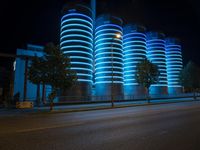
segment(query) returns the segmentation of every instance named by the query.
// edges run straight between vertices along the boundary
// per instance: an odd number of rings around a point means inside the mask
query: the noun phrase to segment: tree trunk
[[[196,99],[196,91],[197,90],[193,89],[193,97],[195,101]]]
[[[50,106],[50,111],[54,110],[53,109],[54,103],[53,102],[55,98],[57,93],[56,89],[52,88],[52,92],[49,94]]]
[[[44,83],[42,85],[42,103],[45,104],[46,104],[46,98],[45,100],[46,96],[46,91],[45,87],[46,87]]]
[[[146,99],[147,97],[147,102],[150,103],[150,99],[149,92],[149,87],[145,88],[147,89],[147,94]]]
[[[36,98],[37,106],[41,105],[40,104],[40,84],[37,84],[37,94]]]

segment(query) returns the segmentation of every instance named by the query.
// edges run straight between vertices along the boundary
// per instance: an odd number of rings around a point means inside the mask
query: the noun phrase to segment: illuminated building
[[[60,94],[64,96],[77,96],[77,100],[82,100],[81,97],[86,97],[86,100],[97,100],[90,97],[90,96],[103,97],[103,100],[110,100],[110,96],[123,96],[126,100],[126,96],[144,95],[145,89],[136,82],[135,75],[136,64],[146,57],[153,63],[158,66],[160,74],[158,83],[150,86],[150,95],[159,95],[168,94],[181,93],[182,89],[178,79],[178,75],[182,68],[182,61],[180,41],[170,38],[166,39],[164,34],[156,32],[149,32],[145,34],[145,27],[138,25],[134,25],[128,24],[122,28],[123,23],[121,19],[110,15],[101,15],[96,20],[96,12],[95,8],[96,4],[95,0],[91,0],[91,5],[92,11],[88,6],[77,4],[71,4],[64,7],[61,20],[60,39],[60,47],[66,56],[70,58],[71,68],[73,70],[77,73],[78,81],[74,87]],[[24,70],[25,61],[18,58],[16,60],[15,85],[15,94],[19,92],[21,97],[24,93],[23,87],[24,77]],[[40,56],[44,55],[43,50],[39,47],[29,45],[28,51],[17,49],[17,55],[31,56],[35,55]],[[27,98],[36,98],[36,85],[32,84],[27,81]],[[92,96],[92,86],[96,90]],[[64,99],[59,99],[60,101],[68,99],[64,97]],[[121,37],[117,37],[117,35],[121,35]],[[34,49],[37,49],[37,54]],[[71,97],[70,100],[74,100]]]
[[[182,92],[182,87],[180,83],[180,77],[179,79],[180,73],[181,71],[183,66],[182,63],[182,55],[180,41],[174,38],[166,38],[166,44],[165,42],[166,51],[167,69],[168,88],[168,93],[171,94],[178,94]]]
[[[32,57],[36,56],[40,57],[44,55],[43,48],[42,46],[27,44],[27,48],[25,49],[17,49],[16,52],[17,57],[16,57],[14,71],[14,95],[18,95],[19,96],[19,100],[22,101],[23,101],[25,97],[25,100],[34,101],[36,100],[36,97],[37,85],[33,84],[30,80],[28,80],[27,70],[29,65],[30,66],[31,65],[31,61]],[[46,86],[44,95],[48,95],[51,89],[50,86]],[[40,87],[40,93],[42,93],[42,84]],[[42,94],[41,95],[42,97]]]
[[[70,90],[72,91],[68,91],[65,93],[71,93],[67,95],[85,96],[90,95],[91,95],[92,86],[93,82],[93,27],[92,13],[91,9],[85,6],[76,4],[78,5],[76,5],[68,6],[64,8],[64,13],[61,19],[61,23],[60,44],[61,50],[63,51],[65,55],[69,57],[71,62],[71,69],[75,71],[77,73],[78,83]]]
[[[145,29],[143,26],[137,25],[125,25],[123,29],[123,42],[124,58],[123,56],[124,64],[124,95],[127,96],[144,94],[145,90],[144,87],[139,86],[139,85],[137,82],[135,77],[136,67],[139,62],[145,58],[146,58],[146,40]]]
[[[147,43],[147,57],[153,64],[157,65],[160,74],[159,77],[159,82],[156,84],[152,84],[150,88],[150,94],[152,95],[163,94],[167,94],[167,76],[166,63],[165,46],[165,35],[161,33],[155,32],[149,32],[145,35],[147,36],[147,40],[146,45]]]
[[[108,15],[103,15],[99,17],[98,17],[96,21],[95,38],[95,51],[94,55],[95,59],[95,83],[96,95],[99,96],[105,96],[105,95],[109,96],[113,94],[114,95],[123,95],[123,52],[122,41],[122,37],[118,38],[117,39],[116,35],[121,34],[121,36],[123,35],[122,30],[122,20],[116,17],[115,17]]]

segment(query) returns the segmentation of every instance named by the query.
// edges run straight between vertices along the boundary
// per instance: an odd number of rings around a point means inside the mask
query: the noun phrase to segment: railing
[[[195,99],[198,97],[200,97],[200,93],[181,93],[183,94],[159,95],[149,95],[151,96],[145,95],[113,95],[114,103],[119,102],[130,102],[145,101],[149,100],[149,102],[153,102],[155,100],[160,100],[160,101],[168,99],[178,99],[176,100],[183,98]],[[111,103],[111,95],[106,95],[108,96],[67,96],[57,97],[54,101],[55,104],[58,105],[62,105],[79,104],[83,104],[102,103]],[[49,105],[49,101],[46,97],[44,102],[42,102],[41,98],[39,102],[36,100],[36,97],[30,97],[32,98],[27,98],[27,101],[32,102],[33,102],[35,106],[40,105]],[[8,104],[14,105],[17,103],[15,102],[23,101],[22,99],[16,101],[13,97],[11,98],[7,98],[8,102],[4,102]]]

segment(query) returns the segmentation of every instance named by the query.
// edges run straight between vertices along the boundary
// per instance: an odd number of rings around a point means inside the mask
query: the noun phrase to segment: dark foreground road
[[[145,106],[124,108],[105,110],[91,111],[72,113],[53,114],[27,115],[12,117],[0,117],[0,150],[200,150],[200,102],[185,102],[183,103],[178,103],[158,105]]]

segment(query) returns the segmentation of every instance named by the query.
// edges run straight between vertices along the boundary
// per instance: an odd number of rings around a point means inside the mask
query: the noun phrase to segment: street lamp
[[[114,107],[114,99],[113,88],[114,76],[114,72],[113,57],[113,42],[117,37],[117,39],[121,38],[121,34],[120,33],[116,33],[114,37],[112,38],[111,45],[111,60],[112,68],[111,66],[112,70],[112,74],[111,87],[111,106]]]

